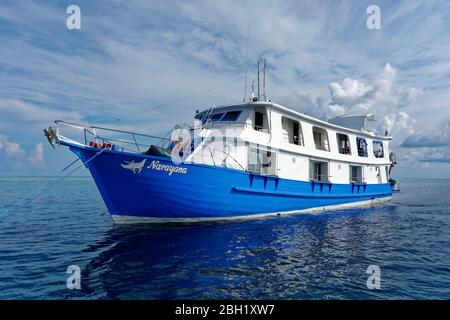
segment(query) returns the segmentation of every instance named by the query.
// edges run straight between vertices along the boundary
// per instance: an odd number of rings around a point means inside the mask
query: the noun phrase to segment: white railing
[[[140,153],[144,151],[143,148],[148,148],[151,144],[155,144],[159,145],[163,142],[167,140],[167,138],[163,137],[124,130],[91,125],[86,125],[63,121],[61,120],[56,120],[55,123],[61,125],[77,129],[83,131],[84,141],[85,145],[89,145],[89,138],[94,139],[90,142],[96,142],[101,141],[102,145],[111,144],[123,151],[135,153]],[[144,144],[142,139],[148,139]]]

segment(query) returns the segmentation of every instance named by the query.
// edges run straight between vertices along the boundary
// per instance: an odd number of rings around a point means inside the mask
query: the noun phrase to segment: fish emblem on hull
[[[131,162],[125,161],[121,165],[122,168],[131,170],[134,174],[138,174],[142,171],[147,160],[148,159],[145,159],[140,162],[135,162],[133,159]]]

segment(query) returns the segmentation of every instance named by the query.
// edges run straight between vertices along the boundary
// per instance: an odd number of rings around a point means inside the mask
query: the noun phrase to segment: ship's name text
[[[154,159],[151,163],[147,168],[160,171],[166,171],[170,177],[173,173],[187,174],[187,168],[178,166],[169,165],[165,164],[161,164],[159,161],[155,160]]]

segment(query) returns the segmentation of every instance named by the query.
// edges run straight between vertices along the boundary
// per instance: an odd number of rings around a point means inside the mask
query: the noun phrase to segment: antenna
[[[259,102],[260,98],[260,62],[258,59],[258,63],[257,65],[258,69],[257,74],[257,99]]]
[[[266,75],[266,59],[264,59],[263,70],[263,95],[265,101],[266,99],[265,83]]]
[[[255,97],[254,86],[254,79],[252,82],[252,88],[251,97],[251,101],[255,101]]]
[[[245,76],[244,94],[243,103],[245,103],[246,99],[247,82],[248,66],[248,57],[249,39],[249,33],[250,23],[248,23],[247,36],[246,51]]]

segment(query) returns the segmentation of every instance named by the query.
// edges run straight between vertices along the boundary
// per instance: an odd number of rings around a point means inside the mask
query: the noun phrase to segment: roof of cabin
[[[375,121],[375,115],[371,113],[367,113],[369,114],[347,114],[335,117],[331,119],[328,119],[328,122],[337,125],[356,130],[363,130],[365,127],[367,121]]]

